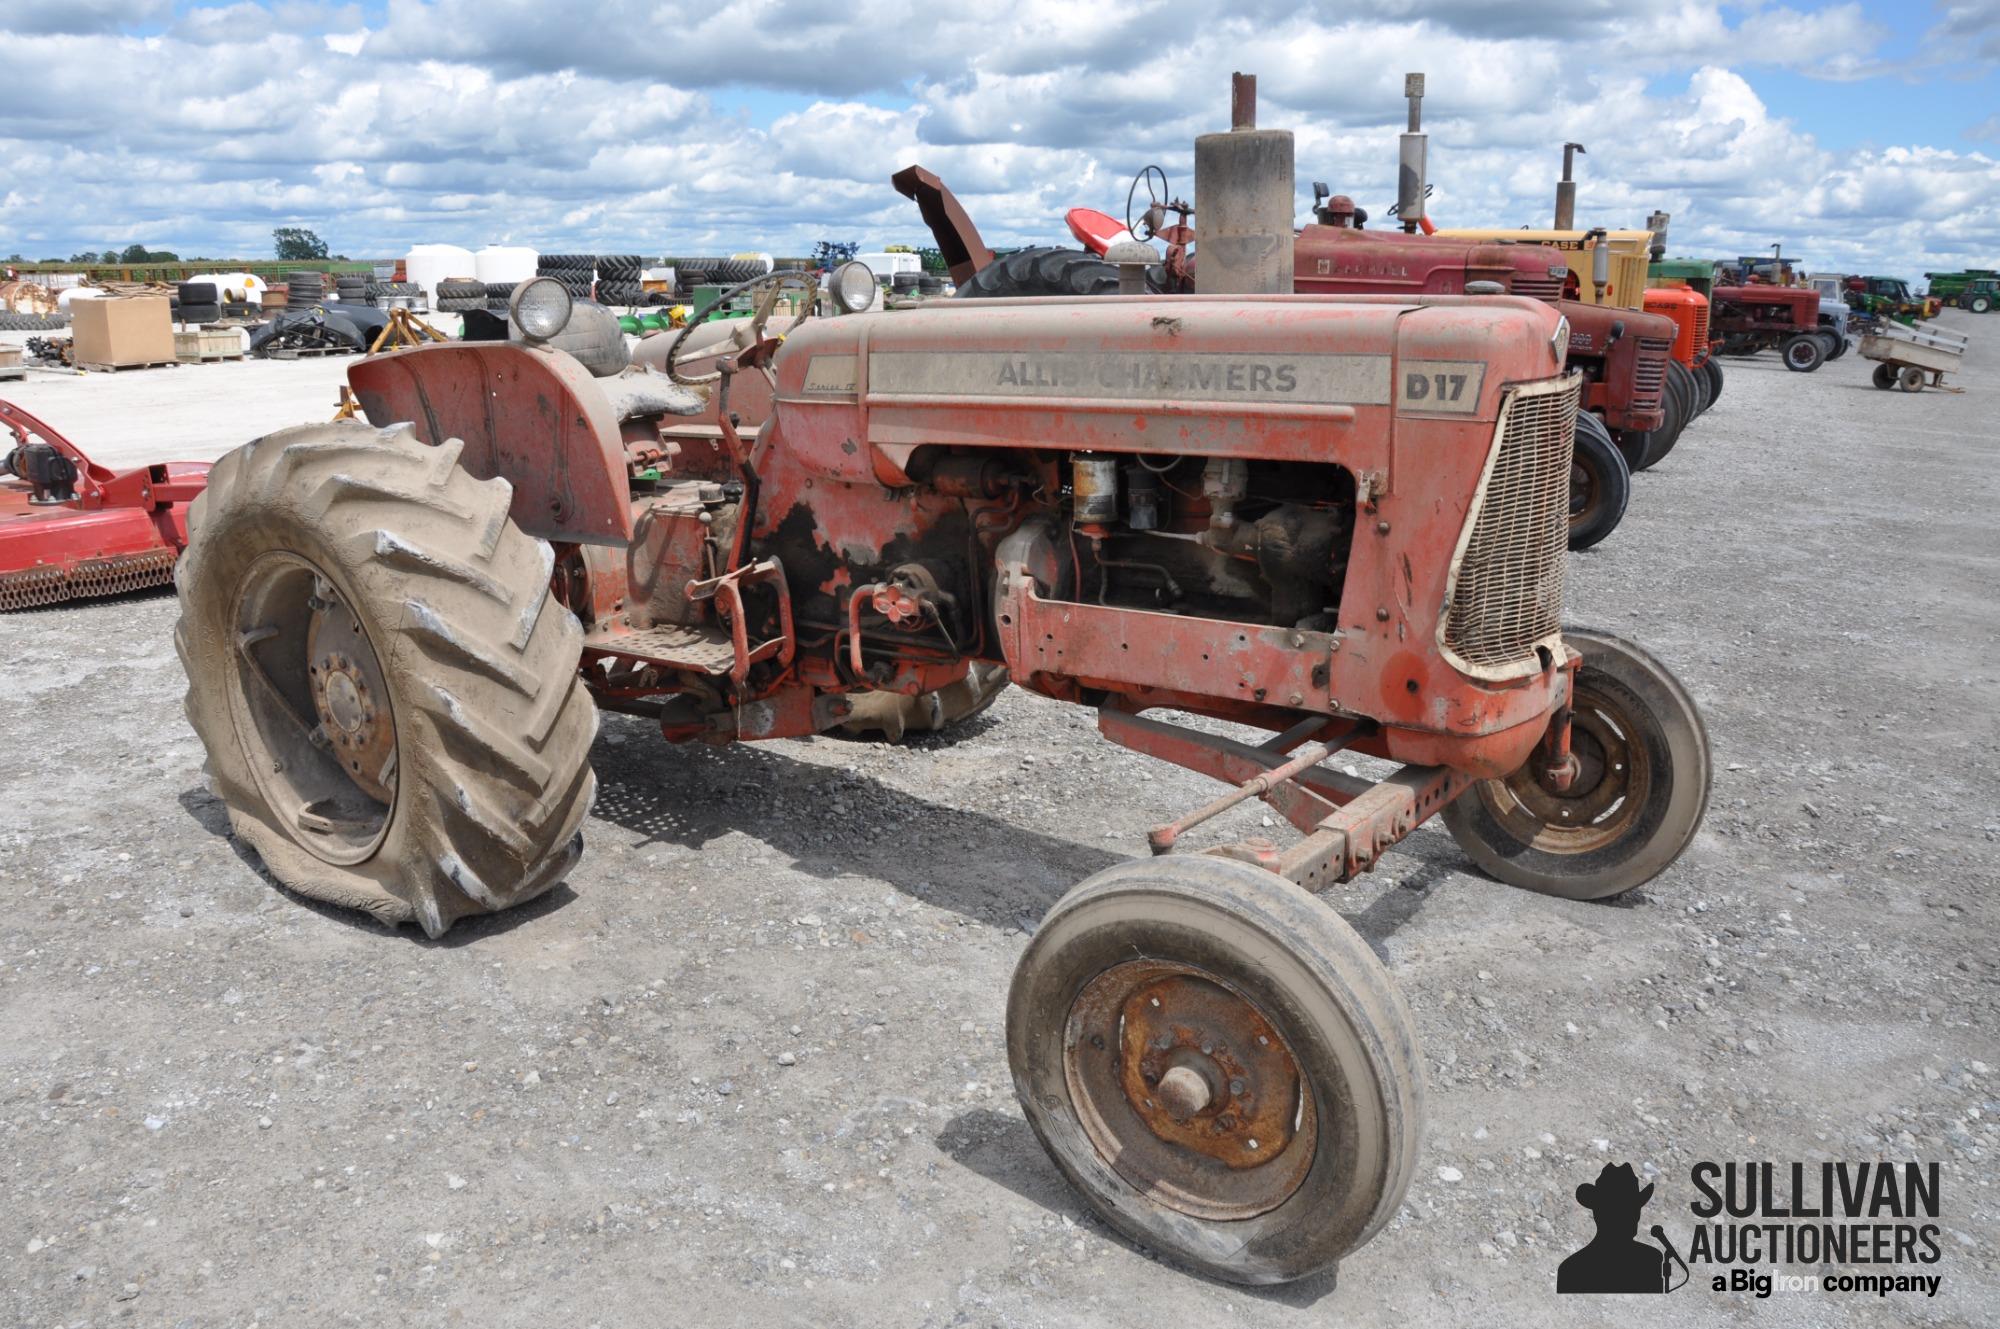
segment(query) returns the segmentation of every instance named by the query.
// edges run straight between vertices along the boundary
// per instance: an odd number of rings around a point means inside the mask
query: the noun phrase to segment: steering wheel
[[[1158,234],[1159,221],[1164,219],[1164,211],[1171,197],[1168,181],[1162,168],[1157,165],[1149,165],[1140,172],[1129,189],[1125,215],[1126,229],[1136,238],[1149,241]],[[1147,188],[1148,206],[1140,216],[1147,228],[1143,236],[1135,222],[1132,209],[1139,189],[1143,185]],[[1159,183],[1157,191],[1152,187],[1155,177]]]
[[[701,374],[683,374],[678,367],[681,349],[691,334],[727,303],[759,287],[768,287],[760,297],[747,325],[747,338],[733,329],[730,338],[743,347],[742,356],[751,361],[775,384],[775,373],[768,365],[770,350],[752,358],[749,352],[759,349],[765,340],[764,331],[781,292],[788,287],[796,287],[804,294],[803,309],[794,327],[811,317],[815,311],[819,277],[816,271],[780,269],[762,275],[731,288],[684,325],[667,349],[664,365],[672,381],[687,386],[700,386],[716,382],[724,376],[721,369]]]

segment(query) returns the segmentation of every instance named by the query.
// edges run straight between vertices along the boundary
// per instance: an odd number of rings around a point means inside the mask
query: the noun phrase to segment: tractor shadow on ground
[[[1053,1214],[1064,1217],[1144,1258],[1160,1260],[1160,1256],[1105,1225],[1057,1170],[1022,1117],[985,1108],[973,1108],[948,1121],[934,1139],[939,1150],[970,1171]],[[1167,1264],[1168,1268],[1252,1299],[1304,1309],[1312,1306],[1338,1288],[1338,1268],[1287,1286],[1249,1287],[1213,1280],[1198,1272]]]
[[[205,787],[198,785],[182,790],[176,798],[191,819],[208,834],[226,842],[231,852],[282,898],[330,922],[374,935],[386,934],[425,948],[454,949],[505,933],[554,913],[579,897],[566,883],[560,883],[535,899],[499,913],[470,916],[455,922],[442,938],[431,939],[416,925],[391,925],[363,912],[301,894],[272,875],[254,849],[233,834],[224,805]]]
[[[770,745],[666,746],[646,724],[607,714],[592,758],[600,786],[592,820],[605,821],[643,837],[636,850],[660,843],[699,852],[736,833],[783,854],[795,870],[824,879],[877,878],[910,897],[994,927],[1032,932],[1050,905],[1079,881],[1128,857],[1054,836],[994,816],[936,803],[858,771],[796,759]],[[846,741],[821,738],[837,755]]]
[[[607,714],[592,758],[600,785],[593,816],[644,837],[635,849],[662,843],[698,852],[735,832],[787,856],[796,870],[824,879],[875,878],[910,897],[978,922],[1033,934],[1049,907],[1079,881],[1133,857],[1048,834],[1003,817],[935,803],[862,772],[796,759],[767,744],[665,747],[645,723]],[[1336,894],[1323,895],[1385,960],[1387,940],[1415,914],[1433,886],[1467,865],[1447,837],[1420,834],[1405,841],[1392,854],[1420,860],[1415,869],[1393,857],[1383,862],[1400,883],[1352,914]]]

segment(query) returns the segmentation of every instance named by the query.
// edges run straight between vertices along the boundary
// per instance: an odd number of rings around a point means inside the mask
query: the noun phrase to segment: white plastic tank
[[[419,245],[412,248],[405,260],[406,279],[419,288],[427,303],[435,301],[435,288],[439,281],[457,278],[476,280],[476,265],[473,253],[462,247],[451,245]]]
[[[100,288],[73,286],[58,290],[56,298],[59,311],[68,313],[74,301],[103,298],[111,293]]]
[[[539,254],[535,249],[522,246],[489,245],[475,254],[473,276],[483,284],[521,283],[536,276]]]
[[[855,259],[867,265],[879,280],[888,280],[899,272],[921,272],[921,259],[917,254],[900,252],[872,252],[856,254]]]
[[[261,307],[263,300],[263,293],[268,283],[265,279],[246,272],[202,273],[186,279],[191,282],[203,282],[215,284],[219,299],[224,302],[238,301]]]
[[[775,257],[769,252],[741,252],[731,255],[732,260],[754,262],[760,263],[762,272],[767,274],[775,269]]]

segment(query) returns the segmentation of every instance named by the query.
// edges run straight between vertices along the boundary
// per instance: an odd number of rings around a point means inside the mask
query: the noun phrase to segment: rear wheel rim
[[[1064,1032],[1064,1072],[1079,1124],[1103,1163],[1151,1199],[1190,1218],[1237,1221],[1275,1210],[1297,1191],[1311,1169],[1318,1145],[1318,1111],[1296,1056],[1270,1016],[1233,985],[1200,967],[1177,961],[1141,959],[1114,966],[1087,983],[1071,1006]]]
[[[233,704],[238,732],[265,803],[290,837],[313,855],[338,866],[359,863],[375,853],[388,829],[396,800],[398,756],[394,713],[385,674],[361,618],[321,568],[291,553],[268,553],[250,565],[236,597]]]

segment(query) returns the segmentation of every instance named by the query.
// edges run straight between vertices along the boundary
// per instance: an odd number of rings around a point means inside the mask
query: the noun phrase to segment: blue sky
[[[136,242],[186,253],[262,255],[274,225],[311,225],[343,252],[384,256],[436,241],[656,254],[762,248],[801,253],[816,238],[922,242],[925,233],[886,176],[915,160],[941,172],[995,242],[1060,241],[1067,206],[1114,208],[1135,170],[1155,160],[1185,184],[1195,134],[1222,127],[1232,67],[1260,73],[1264,123],[1297,131],[1302,212],[1310,179],[1328,178],[1378,211],[1391,195],[1401,72],[1426,70],[1436,208],[1454,224],[1517,225],[1545,218],[1562,140],[1584,140],[1581,216],[1631,226],[1656,207],[1675,214],[1675,251],[1727,255],[1779,241],[1830,266],[1913,275],[1931,267],[2000,264],[2000,0],[1571,0],[1534,6],[1479,0],[1223,0],[1200,11],[1162,0],[1086,8],[1068,0],[1022,0],[998,19],[912,0],[607,0],[557,6],[538,0],[228,0],[9,0],[0,17],[11,77],[0,89],[0,251],[41,257]]]

